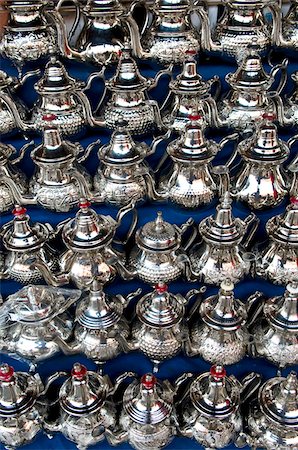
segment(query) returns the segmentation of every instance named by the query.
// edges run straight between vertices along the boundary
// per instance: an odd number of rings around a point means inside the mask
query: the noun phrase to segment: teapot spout
[[[0,93],[0,98],[8,108],[13,116],[17,127],[23,131],[26,132],[35,131],[35,125],[24,121],[21,117],[19,112],[15,104],[11,98],[6,94],[3,92]]]
[[[30,269],[38,269],[47,283],[56,287],[69,283],[69,275],[65,273],[55,274],[52,273],[49,268],[42,260],[39,260],[35,262],[30,266]]]
[[[84,59],[83,54],[72,49],[69,44],[68,39],[66,26],[63,19],[61,15],[57,9],[59,7],[59,3],[54,11],[53,9],[49,14],[53,17],[52,18],[56,25],[58,40],[58,47],[59,47],[62,54],[69,59],[75,59],[82,60]]]

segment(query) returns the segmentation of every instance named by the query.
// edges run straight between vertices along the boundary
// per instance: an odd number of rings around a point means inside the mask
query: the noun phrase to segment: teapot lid
[[[266,229],[269,236],[275,240],[287,244],[294,245],[298,245],[298,199],[294,197],[291,198],[291,203],[283,214],[273,217],[269,219],[266,225]]]
[[[88,371],[85,366],[79,363],[74,363],[71,373],[71,377],[65,381],[60,390],[59,396],[60,404],[63,410],[74,416],[78,416],[96,411],[103,403],[106,397],[106,392],[107,382],[102,376],[94,372]]]
[[[286,287],[284,295],[268,299],[264,306],[264,314],[268,321],[274,326],[280,329],[284,330],[284,329],[293,331],[294,330],[298,331],[298,281],[291,281]]]
[[[101,283],[95,279],[92,284],[89,295],[81,301],[76,310],[76,320],[83,326],[89,329],[105,329],[110,327],[117,323],[121,319],[123,311],[123,306],[120,300],[116,297],[110,297],[103,291],[103,287]]]
[[[30,223],[30,217],[26,214],[27,210],[23,206],[16,205],[12,213],[14,217],[12,224],[5,232],[3,236],[3,245],[9,250],[21,252],[31,250],[38,249],[46,243],[50,236],[49,229],[45,225],[38,222],[32,225]]]
[[[97,214],[96,211],[90,208],[91,203],[85,199],[81,199],[79,205],[79,210],[74,218],[70,220],[63,226],[62,237],[66,245],[77,250],[87,250],[95,248],[111,241],[114,235],[116,227],[116,222],[110,217]]]
[[[65,161],[65,160],[74,158],[77,152],[74,144],[68,141],[62,140],[59,130],[55,127],[51,125],[43,130],[43,140],[42,144],[35,148],[32,152],[32,156],[34,156],[38,161],[47,163],[47,162],[51,163]],[[45,115],[43,118],[45,122],[51,123],[52,120],[54,120],[55,116],[49,116]]]
[[[184,315],[185,308],[181,301],[179,301],[175,295],[168,292],[168,286],[164,283],[160,282],[155,286],[154,291],[142,297],[138,302],[136,308],[136,312],[138,317],[141,322],[152,327],[162,328],[163,327],[170,327],[181,321]]]
[[[106,12],[110,14],[113,13],[113,14],[117,13],[121,13],[123,12],[123,8],[119,1],[117,0],[88,0],[86,5],[84,8],[85,13],[86,11],[91,14],[98,15]]]
[[[297,374],[293,371],[286,377],[275,377],[269,380],[264,384],[259,393],[259,401],[260,407],[265,416],[276,422],[276,421],[284,425],[297,427],[298,423],[298,385]]]
[[[218,364],[211,367],[210,372],[204,373],[198,376],[192,383],[190,387],[190,399],[198,411],[202,414],[208,417],[224,418],[230,415],[239,406],[240,400],[240,387],[236,380],[226,375],[226,371],[222,365]]]
[[[35,381],[34,377],[22,372],[15,372],[13,368],[7,364],[4,363],[0,365],[0,417],[5,417],[23,413],[34,405],[35,402],[38,395],[38,385]]]
[[[78,87],[78,82],[74,78],[70,77],[61,61],[58,60],[56,55],[52,54],[48,63],[46,64],[43,77],[35,84],[35,89],[40,93],[46,92],[53,93],[57,92],[62,91],[70,90]]]
[[[202,302],[200,306],[200,315],[202,319],[207,325],[216,329],[231,331],[238,330],[245,321],[247,317],[246,311],[241,302],[234,297],[234,284],[228,279],[221,283],[219,291],[217,295],[209,297]]]
[[[169,417],[173,408],[173,404],[166,400],[164,397],[163,385],[157,380],[155,376],[148,372],[147,374],[143,375],[140,381],[141,382],[135,381],[128,386],[124,393],[123,400],[123,408],[132,421],[143,425],[147,424],[154,425],[163,421]]]
[[[189,8],[190,5],[188,0],[155,0],[155,2],[156,8],[162,12],[168,12],[166,11],[173,12],[177,12],[181,10],[184,11]]]
[[[116,71],[116,74],[110,80],[106,81],[107,87],[112,90],[125,90],[138,91],[146,89],[148,86],[149,80],[141,75],[136,62],[132,55],[132,50],[129,43],[126,42],[123,48],[120,53],[120,57]]]
[[[238,218],[234,219],[232,212],[232,200],[229,192],[226,192],[220,203],[216,208],[216,212],[214,217],[210,216],[202,221],[199,226],[199,230],[203,238],[214,243],[229,244],[236,242],[242,239],[246,230],[246,227],[242,221]]]
[[[138,246],[145,249],[157,251],[168,250],[178,247],[180,244],[180,234],[177,227],[165,221],[162,216],[162,212],[158,211],[156,220],[147,223],[137,231],[135,239]]]
[[[195,95],[198,94],[203,95],[208,92],[210,86],[208,82],[204,81],[201,75],[197,71],[197,63],[195,59],[196,51],[194,50],[186,50],[186,58],[183,65],[182,71],[174,80],[169,83],[169,89],[174,92],[184,94],[191,94]]]
[[[251,160],[263,162],[267,162],[279,164],[288,158],[290,151],[286,144],[278,138],[278,133],[276,125],[272,122],[276,119],[276,115],[271,113],[265,113],[263,116],[263,123],[257,128],[256,135],[246,140],[239,144],[239,148],[242,155],[248,159]]]
[[[99,152],[99,156],[102,162],[110,164],[126,165],[127,164],[135,164],[142,161],[148,152],[149,150],[148,146],[144,143],[136,143],[132,138],[130,134],[126,129],[129,122],[123,120],[119,120],[116,125],[117,125],[117,130],[112,133],[111,140],[109,144],[102,147]]]
[[[186,126],[185,130],[181,137],[170,143],[167,148],[169,155],[175,159],[192,162],[193,161],[200,162],[209,162],[215,155],[219,148],[215,142],[209,141],[206,140],[203,130],[203,126],[199,122],[203,116],[200,115],[189,115],[190,122]]]

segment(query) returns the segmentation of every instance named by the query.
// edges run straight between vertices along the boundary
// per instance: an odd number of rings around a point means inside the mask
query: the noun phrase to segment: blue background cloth
[[[144,204],[138,207],[139,217],[138,228],[148,221],[155,220],[157,210],[162,210],[165,220],[179,225],[185,222],[189,217],[193,217],[197,225],[204,218],[214,213],[216,202],[208,206],[199,208],[193,211],[178,208],[169,203]],[[209,370],[210,365],[199,358],[189,358],[181,354],[162,364],[158,375],[160,379],[174,380],[184,372],[192,372],[198,374]],[[122,355],[106,364],[105,371],[113,380],[124,371],[131,370],[136,372],[140,375],[152,370],[152,365],[148,359],[136,351],[135,353]],[[265,380],[276,375],[277,368],[263,359],[252,359],[247,357],[239,363],[227,368],[228,374],[234,374],[240,379],[250,372],[255,371],[261,373]],[[70,371],[74,362],[79,361],[86,365],[88,369],[96,370],[96,365],[82,355],[68,356],[59,355],[54,358],[39,365],[38,370],[43,380],[57,370],[66,370]],[[236,296],[244,301],[253,293],[258,290],[263,291],[267,297],[283,294],[284,288],[280,286],[276,286],[257,277],[256,279],[246,279],[238,284],[235,289]],[[220,77],[223,83],[222,90],[226,91],[228,87],[224,80],[225,75],[236,68],[235,64],[213,57],[203,57],[198,64],[198,69],[203,78],[208,79],[215,75]],[[39,434],[37,438],[29,445],[25,447],[29,450],[45,449],[50,450],[74,449],[75,445],[67,440],[59,433],[50,441],[45,435]],[[33,221],[48,222],[54,226],[65,218],[74,216],[77,210],[75,209],[68,213],[56,213],[36,207],[29,207],[28,211]],[[120,293],[125,295],[141,286],[143,294],[150,291],[150,287],[137,280],[126,282],[118,278],[105,288],[108,293]],[[282,213],[288,203],[287,199],[280,207],[257,213],[261,221],[256,238],[260,242],[265,239],[265,224],[270,217]],[[94,71],[94,67],[79,63],[66,61],[67,68],[73,77],[86,80],[89,74]],[[110,133],[102,129],[89,130],[80,141],[84,147],[99,137],[103,144],[109,141]],[[19,94],[30,109],[36,99],[36,94],[33,88],[33,84],[36,80],[31,79],[20,90]],[[180,437],[174,439],[167,448],[171,450],[201,448],[195,441]],[[163,77],[157,89],[150,91],[150,96],[160,102],[165,96],[167,91],[168,77]],[[180,280],[170,285],[170,291],[185,294],[188,290],[201,285],[198,283],[188,283]],[[1,281],[1,291],[4,299],[22,287],[21,285],[12,281]],[[102,81],[95,81],[88,95],[93,106],[97,104],[100,98],[102,90]],[[34,168],[29,151],[20,166],[29,178],[32,175]],[[99,164],[95,148],[85,165],[93,176]],[[2,354],[0,360],[13,365],[16,370],[28,370],[28,365]],[[141,65],[143,75],[152,77],[161,68],[146,62]],[[241,204],[235,203],[233,207],[233,212],[236,217],[244,218],[250,213],[249,209]],[[228,145],[215,160],[214,165],[224,163],[228,159],[232,146]],[[13,144],[18,150],[24,143],[23,137],[19,134],[13,137],[2,139],[6,142]],[[117,209],[98,204],[94,209],[102,214],[109,214],[115,217],[117,213]],[[148,160],[154,168],[167,145],[162,143],[155,154]],[[16,74],[15,68],[7,61],[1,60],[1,69],[6,71],[10,74]],[[209,134],[212,139],[219,140],[227,134],[227,130],[216,131],[212,130]],[[288,70],[289,74],[298,69],[297,57],[293,56]],[[294,128],[280,131],[280,137],[287,139],[295,133]],[[1,225],[12,219],[12,214],[9,212],[1,215]],[[110,448],[109,444],[105,441],[92,448],[104,450]],[[208,285],[206,296],[216,293],[218,289]],[[285,92],[290,92],[293,87],[292,82],[289,78]],[[122,450],[131,448],[127,443],[117,447]],[[129,317],[136,302],[134,300],[127,313]],[[37,145],[40,141],[40,136],[34,136]],[[292,149],[292,154],[297,153],[297,145]],[[107,78],[111,75],[114,69],[110,69]],[[290,368],[284,370],[283,375],[289,372]],[[151,137],[145,140],[150,143]],[[235,448],[232,444],[229,449]]]

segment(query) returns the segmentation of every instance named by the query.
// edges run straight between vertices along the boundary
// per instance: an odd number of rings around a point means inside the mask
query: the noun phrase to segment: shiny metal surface
[[[281,46],[290,48],[297,49],[298,45],[298,24],[297,26],[298,18],[298,4],[297,0],[291,0],[290,8],[287,13],[284,17],[279,17],[279,21],[280,28],[279,32],[277,36],[277,44]]]

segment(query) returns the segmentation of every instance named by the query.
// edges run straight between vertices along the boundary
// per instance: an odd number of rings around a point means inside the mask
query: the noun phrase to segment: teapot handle
[[[135,379],[137,378],[137,374],[136,373],[131,371],[126,371],[128,372],[125,372],[116,378],[114,385],[114,386],[109,393],[109,395],[114,395],[124,382],[125,381],[129,378],[133,378]]]
[[[137,6],[143,5],[145,10],[146,10],[146,15],[143,27],[142,26],[142,30],[139,30],[139,33],[141,37],[143,36],[145,32],[149,25],[150,15],[149,9],[146,4],[146,1],[144,1],[136,0],[132,2],[129,9],[129,14],[131,14],[133,18],[134,8]]]
[[[210,86],[215,86],[215,91],[213,97],[214,100],[217,101],[218,101],[221,92],[222,86],[222,84],[219,76],[215,75],[214,77],[209,80]]]
[[[187,252],[194,242],[198,234],[198,228],[194,223],[194,219],[190,218],[186,221],[186,222],[179,227],[178,227],[180,231],[181,235],[182,235],[186,232],[189,227],[193,227],[193,229],[190,236],[186,242],[183,246],[183,250],[186,252]]]
[[[199,289],[201,290],[194,290],[198,296],[198,297],[192,306],[190,310],[187,314],[186,318],[186,322],[189,323],[191,321],[198,310],[201,304],[203,299],[203,295],[206,291],[206,286],[203,286]],[[193,291],[188,291],[191,292]]]
[[[254,324],[254,323],[261,313],[263,309],[264,303],[264,295],[262,292],[258,291],[257,292],[249,297],[246,304],[247,304],[247,309],[248,319],[246,323],[246,325],[248,328]]]
[[[289,170],[293,172],[297,172],[298,168],[297,169],[298,159],[298,154],[295,156],[294,156],[290,163],[287,166],[287,170]],[[288,146],[290,150],[294,144],[298,141],[298,134],[297,134],[293,136],[287,141],[287,146]]]
[[[71,174],[71,179],[75,181],[79,186],[81,193],[81,197],[88,198],[93,198],[93,194],[90,191],[85,178],[83,175],[74,169],[73,168],[70,172]]]
[[[174,381],[175,394],[177,394],[179,389],[182,385],[188,381],[189,382],[191,378],[193,378],[194,374],[190,372],[188,372],[183,374]],[[177,406],[183,403],[183,402],[189,393],[190,385],[190,383],[188,383],[185,389],[183,393],[177,401],[176,404]]]
[[[71,0],[75,7],[75,19],[71,28],[68,34],[68,36],[67,38],[69,43],[71,41],[74,35],[77,30],[80,20],[81,16],[80,7],[78,0]],[[63,4],[66,0],[59,0],[55,8],[57,12],[61,15],[60,10]]]
[[[116,217],[117,227],[119,227],[121,223],[123,218],[130,212],[132,211],[133,215],[131,223],[126,235],[126,237],[122,242],[123,245],[126,245],[127,243],[131,238],[136,228],[138,220],[138,214],[136,208],[135,210],[136,199],[133,198],[129,204],[124,206],[120,209],[119,210]]]
[[[278,2],[272,2],[272,4],[269,4],[268,7],[271,11],[272,15],[272,24],[271,39],[273,43],[278,46],[280,45],[282,29],[281,31],[281,27],[282,19],[281,14],[281,7],[280,7]]]
[[[258,390],[261,384],[262,380],[262,378],[260,374],[252,372],[246,376],[241,380],[242,388],[240,396],[241,402],[241,404],[245,403],[251,399],[255,394]]]
[[[246,223],[247,229],[246,235],[240,244],[246,249],[248,248],[251,242],[258,227],[260,220],[254,213],[252,213],[244,219],[245,225]],[[251,227],[250,231],[249,227]]]
[[[270,73],[270,77],[271,75],[274,79],[278,71],[281,71],[281,75],[279,83],[275,91],[280,95],[286,84],[288,75],[287,71],[287,67],[289,62],[288,59],[285,58],[281,63],[273,67]]]

